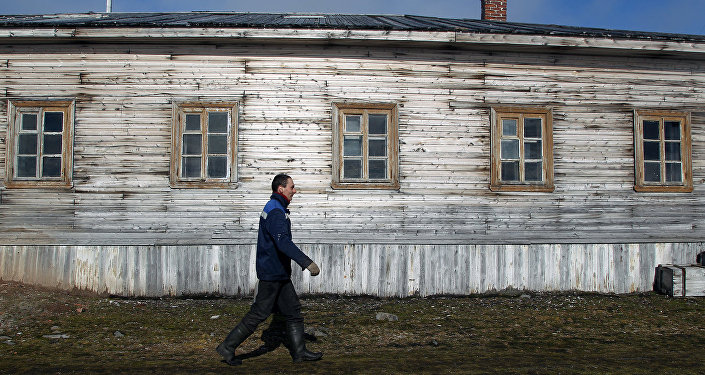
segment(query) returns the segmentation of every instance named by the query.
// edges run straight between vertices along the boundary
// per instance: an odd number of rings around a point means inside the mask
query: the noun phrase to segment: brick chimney
[[[482,6],[482,11],[481,15],[483,20],[500,21],[507,21],[507,0],[481,0]]]

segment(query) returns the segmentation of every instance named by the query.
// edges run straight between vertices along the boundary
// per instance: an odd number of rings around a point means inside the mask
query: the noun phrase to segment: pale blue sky
[[[694,34],[705,34],[705,0],[509,0],[508,21],[645,31]],[[329,0],[256,0],[113,0],[113,12],[179,12],[199,10],[207,11],[270,12],[309,12],[355,14],[403,14],[475,19],[480,17],[480,0],[359,0],[351,1]],[[106,0],[0,0],[0,14],[40,14],[86,12],[103,12],[106,8]]]

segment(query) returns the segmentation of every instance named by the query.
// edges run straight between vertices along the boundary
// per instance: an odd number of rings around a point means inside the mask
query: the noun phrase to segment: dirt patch
[[[582,294],[516,294],[509,296],[489,296],[383,299],[364,297],[307,297],[302,300],[308,332],[317,335],[317,341],[307,343],[309,349],[325,353],[323,361],[294,365],[283,345],[271,351],[263,349],[268,321],[244,343],[238,353],[246,358],[243,365],[235,368],[223,364],[213,349],[249,308],[252,299],[122,299],[83,293],[68,293],[1,281],[0,286],[0,373],[132,373],[238,373],[389,374],[406,373],[429,374],[449,373],[480,374],[644,374],[665,373],[700,374],[703,368],[701,351],[705,344],[705,299],[674,299],[651,293],[625,296]],[[376,319],[378,312],[390,314],[399,319]]]

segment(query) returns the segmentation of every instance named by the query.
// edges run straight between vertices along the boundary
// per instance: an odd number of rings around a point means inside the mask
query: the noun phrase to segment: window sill
[[[235,189],[239,187],[239,183],[235,182],[234,183],[228,182],[203,182],[200,181],[196,182],[174,182],[170,183],[170,187],[174,189],[201,189],[222,188]]]
[[[400,187],[399,183],[366,183],[362,182],[346,183],[332,183],[331,186],[333,189],[348,190],[362,189],[371,190],[375,189],[380,190],[398,190]]]
[[[71,190],[73,186],[72,182],[60,181],[5,181],[4,188],[9,189],[40,189],[44,188],[48,189],[65,190]]]
[[[693,186],[691,185],[667,186],[663,185],[635,185],[633,189],[637,192],[658,192],[681,193],[689,193],[693,192]]]
[[[556,189],[554,185],[530,185],[508,184],[494,184],[490,186],[490,190],[496,192],[552,192]]]

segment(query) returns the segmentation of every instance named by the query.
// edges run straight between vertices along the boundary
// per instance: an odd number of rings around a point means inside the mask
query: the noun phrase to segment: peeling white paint
[[[315,278],[295,267],[293,278],[298,291],[305,293],[326,293],[354,295],[397,296],[452,294],[461,295],[480,293],[509,288],[542,291],[576,290],[609,293],[641,292],[651,290],[655,268],[658,264],[682,263],[685,258],[695,260],[695,255],[705,247],[705,243],[662,243],[655,244],[491,245],[392,245],[357,244],[339,245],[305,244],[300,247],[321,266],[321,275]],[[152,296],[206,294],[247,295],[253,292],[257,280],[253,261],[256,249],[253,244],[226,246],[0,246],[0,279],[67,289],[75,288],[126,296]],[[45,264],[57,265],[50,269]]]

